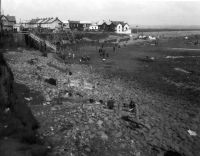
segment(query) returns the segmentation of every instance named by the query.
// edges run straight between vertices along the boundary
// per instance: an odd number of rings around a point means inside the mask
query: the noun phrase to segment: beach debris
[[[29,98],[25,97],[24,99],[28,101],[31,101],[32,99],[32,97]]]
[[[197,136],[197,133],[196,132],[189,129],[188,132],[190,136]]]
[[[8,113],[10,110],[10,108],[7,108],[3,111],[6,113]]]
[[[45,83],[46,82],[52,85],[56,86],[57,82],[56,84],[56,79],[50,78],[49,79],[45,79]]]
[[[156,37],[150,36],[149,35],[149,40],[156,40]]]
[[[181,68],[174,68],[175,71],[179,71],[187,74],[190,74],[190,72],[185,70]]]
[[[93,99],[89,99],[89,101],[90,103],[94,103],[96,101]]]
[[[173,59],[186,58],[199,58],[200,56],[167,56],[164,58],[169,59]]]
[[[181,154],[175,151],[166,151],[164,154],[164,156],[181,156]]]
[[[100,135],[102,140],[106,141],[107,139],[108,141],[108,135],[104,132],[103,131],[99,132]]]
[[[184,56],[167,56],[164,58],[169,59],[173,59],[180,58],[184,58]]]
[[[151,62],[155,61],[155,57],[145,56],[144,58],[140,58],[141,61],[147,62]]]
[[[99,101],[102,105],[104,103],[103,100],[99,100]]]
[[[146,40],[148,37],[144,35],[141,35],[137,38]]]
[[[38,61],[38,59],[36,58],[34,58],[27,61],[30,65],[35,65]]]
[[[80,58],[80,62],[86,62],[90,61],[90,56],[83,56]]]
[[[135,107],[135,102],[132,100],[131,99],[129,106],[130,109],[135,109],[136,105]]]

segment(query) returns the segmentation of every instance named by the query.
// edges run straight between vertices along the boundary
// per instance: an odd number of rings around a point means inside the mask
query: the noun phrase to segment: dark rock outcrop
[[[13,86],[14,78],[11,70],[7,64],[2,54],[0,54],[0,155],[3,156],[26,156],[24,155],[31,156],[44,156],[47,152],[46,148],[42,145],[41,141],[37,137],[37,132],[36,130],[40,127],[37,121],[34,117],[29,107],[23,101],[19,99],[14,92]]]

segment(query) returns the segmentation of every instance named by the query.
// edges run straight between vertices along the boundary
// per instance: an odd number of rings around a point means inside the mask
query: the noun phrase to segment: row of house
[[[29,21],[25,21],[21,22],[22,26],[25,28],[32,28],[30,29],[40,27],[44,28],[53,29],[54,29],[62,27],[62,23],[64,23],[56,17],[57,18],[40,18],[32,19]]]
[[[70,29],[74,30],[75,29],[81,30],[98,31],[106,31],[119,33],[130,34],[131,32],[131,30],[129,24],[125,22],[121,21],[109,21],[111,20],[107,21],[101,21],[94,23],[93,23],[89,21],[69,21],[71,20],[67,21],[66,20],[65,25],[67,25]]]
[[[1,15],[0,18],[1,23],[0,21],[1,26],[0,24],[0,26],[3,31],[12,31],[14,28],[15,23],[16,25],[16,20],[15,16],[5,15]]]
[[[38,27],[54,30],[57,29],[67,29],[85,31],[104,31],[120,33],[125,34],[130,34],[131,32],[131,30],[128,23],[121,21],[110,21],[112,20],[106,21],[100,21],[96,22],[86,21],[74,21],[72,20],[62,21],[58,18],[39,18],[33,19],[26,21],[21,22],[17,24],[16,25],[16,21],[15,16],[11,16],[7,15],[8,16],[2,15],[1,14],[0,18],[2,25],[2,29],[5,30],[20,30],[21,27],[29,29],[39,28]]]
[[[23,22],[22,21],[22,25],[26,28],[35,28],[39,27],[51,29],[56,29],[58,28],[75,30],[86,31],[106,31],[119,33],[130,34],[131,32],[131,30],[128,23],[121,21],[101,21],[94,23],[93,23],[90,21],[74,21],[72,20],[62,21],[57,18],[37,18],[29,21]]]

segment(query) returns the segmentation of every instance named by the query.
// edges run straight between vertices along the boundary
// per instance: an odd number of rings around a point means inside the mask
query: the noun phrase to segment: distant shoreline
[[[178,29],[164,28],[139,28],[141,29],[132,28],[132,33],[134,33],[141,32],[139,33],[144,32],[156,32],[171,31],[200,31],[200,28],[196,29]]]

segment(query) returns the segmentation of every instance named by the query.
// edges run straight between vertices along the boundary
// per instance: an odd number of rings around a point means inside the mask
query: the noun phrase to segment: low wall
[[[0,48],[13,48],[22,47],[26,47],[25,41],[24,34],[12,33],[3,33],[5,34],[0,34]]]

